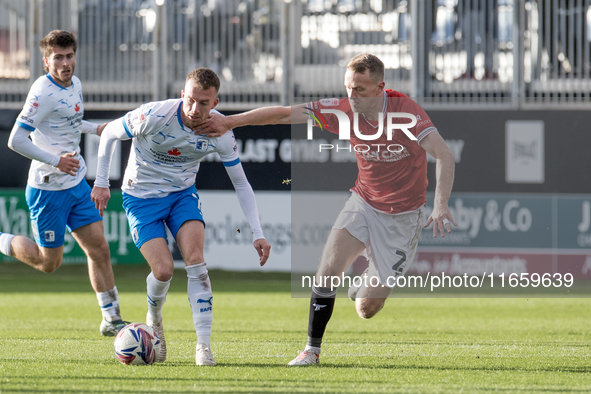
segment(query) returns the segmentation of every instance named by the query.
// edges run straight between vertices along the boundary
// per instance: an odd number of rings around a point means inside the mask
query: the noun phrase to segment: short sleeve
[[[429,116],[426,113],[423,108],[411,99],[407,97],[402,107],[402,112],[413,114],[417,119],[417,124],[410,130],[415,137],[417,137],[417,142],[419,142],[425,137],[432,132],[437,131]],[[404,121],[408,122],[408,119],[404,119]]]
[[[50,97],[47,96],[40,91],[32,89],[29,93],[27,100],[23,108],[16,121],[17,125],[29,131],[33,132],[38,126],[50,113],[54,111],[54,104]]]
[[[218,140],[217,151],[225,167],[230,167],[240,163],[237,146],[234,134],[232,130],[221,136]]]
[[[132,138],[142,135],[149,134],[151,130],[153,130],[156,122],[163,118],[158,116],[159,111],[162,107],[161,102],[153,102],[151,103],[143,104],[138,108],[127,113],[122,119],[123,126],[127,135]]]

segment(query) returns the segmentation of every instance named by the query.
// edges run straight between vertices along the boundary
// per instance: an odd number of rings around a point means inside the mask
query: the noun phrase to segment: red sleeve
[[[423,108],[419,105],[409,98],[405,106],[409,108],[404,111],[413,114],[417,119],[417,124],[410,130],[417,139],[417,142],[421,142],[421,140],[431,133],[438,130],[437,129]]]
[[[417,118],[417,123],[414,127],[410,129],[411,133],[417,138],[417,142],[419,142],[425,137],[432,132],[437,131],[437,130],[431,120],[422,107],[415,102],[411,99],[407,97],[407,98],[402,99],[403,101],[400,112],[403,112],[412,114]],[[409,123],[409,118],[400,121],[403,123]]]

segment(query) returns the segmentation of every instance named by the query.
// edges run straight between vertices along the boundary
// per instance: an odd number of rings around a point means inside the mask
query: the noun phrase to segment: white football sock
[[[101,308],[102,315],[104,319],[111,322],[117,320],[121,320],[119,305],[118,296],[118,292],[116,286],[114,288],[106,292],[98,292],[96,293],[99,305]]]
[[[306,344],[304,351],[312,350],[313,351],[317,354],[319,355],[321,351],[321,348],[319,347],[315,347],[307,345]]]
[[[194,324],[198,339],[197,347],[210,347],[211,329],[213,320],[212,299],[213,299],[209,277],[205,262],[199,264],[185,267],[187,272],[188,282],[187,288],[189,301],[191,306]]]
[[[0,233],[0,253],[5,254],[3,255],[11,256],[11,248],[10,244],[13,237],[14,239],[14,235],[6,233]]]
[[[163,305],[166,299],[166,295],[170,286],[170,283],[172,278],[165,282],[159,280],[155,278],[153,272],[150,272],[146,280],[147,284],[147,294],[148,312],[155,318],[154,320],[155,322],[159,321],[161,317],[161,313]]]

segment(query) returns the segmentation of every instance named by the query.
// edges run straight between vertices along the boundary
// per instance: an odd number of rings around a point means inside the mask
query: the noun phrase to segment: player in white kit
[[[146,323],[155,329],[160,338],[162,346],[156,362],[164,362],[166,355],[162,318],[162,309],[173,274],[174,263],[166,239],[165,224],[173,235],[185,261],[188,283],[187,290],[197,336],[196,365],[216,365],[210,349],[210,340],[213,315],[211,286],[203,253],[205,223],[202,216],[199,198],[194,184],[200,163],[207,154],[218,153],[236,190],[239,203],[252,229],[254,246],[259,255],[261,267],[267,261],[271,245],[265,240],[259,220],[254,193],[243,171],[233,133],[229,132],[218,138],[209,138],[194,134],[197,128],[214,110],[218,102],[219,78],[212,70],[200,68],[189,73],[181,98],[149,103],[108,124],[103,133],[99,147],[98,168],[92,198],[100,212],[105,208],[110,197],[108,176],[111,157],[117,140],[133,139],[131,151],[122,186],[123,200],[133,239],[153,271],[147,276],[147,293],[148,309]]]
[[[125,325],[120,316],[117,290],[115,286],[108,244],[105,238],[102,219],[89,197],[91,190],[84,177],[87,170],[79,148],[82,133],[101,134],[105,125],[98,125],[82,120],[84,112],[80,80],[74,74],[75,65],[76,39],[71,33],[54,29],[40,43],[45,68],[48,73],[38,78],[30,89],[25,106],[19,115],[9,138],[8,147],[32,160],[26,190],[26,200],[30,211],[35,243],[27,237],[0,232],[0,252],[13,257],[43,272],[54,272],[62,263],[65,230],[66,226],[87,256],[91,284],[96,293],[103,316],[100,328],[101,335],[114,336]]]

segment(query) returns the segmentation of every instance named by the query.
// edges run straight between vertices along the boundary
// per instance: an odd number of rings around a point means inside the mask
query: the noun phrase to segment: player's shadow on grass
[[[390,370],[394,369],[405,370],[423,370],[446,371],[508,371],[531,372],[559,372],[582,373],[591,373],[591,366],[577,367],[533,367],[529,368],[521,366],[501,367],[503,366],[471,366],[459,367],[437,366],[398,365],[394,364],[378,366],[365,365],[360,363],[338,364],[332,364],[324,362],[317,367],[344,369],[347,368],[358,368],[362,367],[366,368]]]
[[[227,362],[220,361],[216,368],[220,367],[239,368],[253,368],[297,370],[303,370],[311,368],[355,369],[364,368],[376,370],[383,369],[384,371],[401,370],[423,370],[446,371],[508,371],[531,372],[552,372],[575,373],[591,373],[591,366],[577,367],[552,367],[536,368],[538,367],[525,368],[521,366],[508,367],[494,366],[453,367],[439,366],[416,366],[389,364],[385,364],[378,366],[360,363],[338,364],[333,364],[324,362],[320,364],[306,367],[290,367],[286,365],[290,358],[286,357],[285,361],[281,361],[265,363],[247,363]],[[154,364],[158,367],[187,366],[193,366],[193,361],[179,361],[162,364]],[[358,380],[350,380],[355,383]],[[588,390],[582,390],[581,391],[588,392]]]

